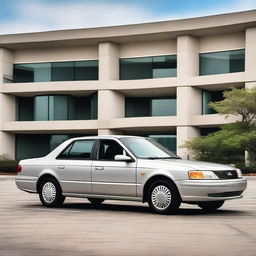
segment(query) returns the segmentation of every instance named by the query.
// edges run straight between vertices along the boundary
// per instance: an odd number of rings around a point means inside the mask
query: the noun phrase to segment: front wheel
[[[177,211],[181,203],[181,199],[178,191],[174,184],[164,180],[160,180],[155,182],[150,186],[148,194],[148,203],[153,212],[159,214],[168,214],[173,213]]]
[[[224,204],[224,200],[222,201],[214,201],[202,202],[198,203],[198,206],[204,210],[207,211],[215,211],[219,208]]]
[[[60,185],[58,183],[55,179],[51,178],[47,178],[42,181],[39,188],[39,194],[40,200],[43,205],[47,207],[54,207],[62,205],[65,199],[65,198],[62,194]]]

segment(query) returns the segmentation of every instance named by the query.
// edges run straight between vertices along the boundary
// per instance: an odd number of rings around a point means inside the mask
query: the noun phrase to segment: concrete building
[[[222,124],[234,122],[235,118],[226,118],[217,114],[207,106],[208,102],[221,99],[223,90],[232,87],[251,87],[256,85],[256,10],[243,12],[188,19],[144,24],[96,28],[7,35],[0,35],[0,154],[7,154],[11,157],[19,159],[29,157],[44,155],[61,142],[69,137],[94,134],[127,134],[151,136],[178,153],[182,158],[190,158],[190,153],[186,149],[178,147],[185,141],[197,136],[204,135],[216,130]]]

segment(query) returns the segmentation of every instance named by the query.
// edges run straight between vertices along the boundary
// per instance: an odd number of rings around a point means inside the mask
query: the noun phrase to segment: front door
[[[99,141],[97,153],[97,159],[93,161],[92,166],[92,189],[94,194],[103,195],[125,196],[130,197],[136,197],[136,162],[118,161],[114,160],[115,155],[121,155],[126,154],[125,150],[122,147],[118,142],[112,139],[105,139]]]

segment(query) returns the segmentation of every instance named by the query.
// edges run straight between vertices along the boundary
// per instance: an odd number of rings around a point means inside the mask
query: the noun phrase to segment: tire
[[[210,212],[215,211],[219,208],[224,204],[224,201],[210,201],[206,202],[202,202],[198,203],[198,206],[204,210]]]
[[[180,195],[175,185],[165,180],[160,180],[160,181],[153,182],[148,191],[148,203],[151,209],[154,213],[161,214],[168,214],[175,213],[178,209],[180,207],[181,201]]]
[[[96,206],[100,205],[101,204],[105,201],[104,199],[94,198],[87,198],[90,203]]]
[[[61,188],[59,184],[55,179],[51,178],[46,178],[40,183],[39,190],[39,197],[42,204],[47,207],[54,207],[61,206],[63,203],[65,199],[65,198],[62,194]]]

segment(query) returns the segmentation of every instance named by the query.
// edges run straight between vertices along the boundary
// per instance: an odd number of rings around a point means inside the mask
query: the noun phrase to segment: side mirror
[[[125,155],[115,155],[114,160],[118,161],[122,161],[131,162],[134,160],[130,157]]]

